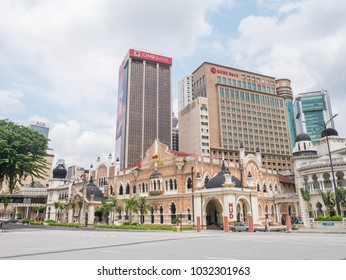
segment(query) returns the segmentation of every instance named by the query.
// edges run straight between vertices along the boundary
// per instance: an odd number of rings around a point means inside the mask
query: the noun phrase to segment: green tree
[[[147,203],[146,198],[147,197],[139,197],[138,204],[138,209],[141,216],[141,217],[144,217],[145,213],[146,215],[150,207]],[[143,223],[143,218],[141,219],[141,223]]]
[[[21,184],[27,177],[31,177],[33,183],[34,178],[41,179],[45,177],[48,169],[45,157],[48,149],[48,139],[34,130],[24,126],[16,124],[8,120],[0,120],[0,182],[6,180],[10,193],[12,194],[17,184]]]
[[[45,208],[46,207],[40,206],[35,206],[34,205],[33,210],[36,211],[36,218],[40,217],[39,216],[39,212]]]
[[[0,199],[0,203],[1,201],[4,205],[4,210],[5,212],[10,202],[10,198],[8,197],[4,197]]]
[[[117,205],[116,207],[116,211],[118,214],[121,219],[121,214],[123,210],[123,207],[121,205]]]
[[[115,215],[114,211],[115,212],[118,205],[118,200],[116,198],[112,198],[114,199],[111,199],[111,204],[110,204],[111,206],[111,210],[113,214],[112,217],[112,224],[114,224],[114,219]]]
[[[301,188],[300,191],[303,199],[306,203],[308,208],[309,215],[309,217],[312,210],[312,205],[310,201],[311,197],[310,196],[310,192],[308,188]]]
[[[129,221],[131,224],[132,220],[132,213],[133,211],[137,211],[138,207],[138,205],[137,201],[135,197],[133,197],[129,199],[124,199],[126,213],[127,211],[129,214]]]
[[[344,215],[345,214],[346,208],[346,188],[338,188],[338,192],[340,205],[341,206],[343,211],[344,211]],[[343,216],[342,213],[341,216]]]
[[[106,219],[106,224],[109,224],[109,214],[112,210],[112,206],[108,201],[104,199],[105,200],[101,200],[101,206],[100,206],[95,210],[102,214],[101,217]]]
[[[331,215],[330,214],[330,208],[334,206],[335,204],[335,192],[334,194],[331,190],[324,192],[322,190],[318,190],[325,205],[326,209],[327,216]]]

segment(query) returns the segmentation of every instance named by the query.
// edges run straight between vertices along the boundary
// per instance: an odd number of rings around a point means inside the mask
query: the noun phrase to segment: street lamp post
[[[336,182],[335,177],[334,170],[331,153],[329,141],[328,135],[326,129],[327,131],[327,124],[337,116],[338,116],[338,114],[334,114],[327,122],[324,123],[325,135],[327,143],[328,152],[331,168],[333,184],[333,188],[335,193],[336,201],[337,214],[338,216],[341,215],[341,211],[339,198],[339,194],[338,194]]]

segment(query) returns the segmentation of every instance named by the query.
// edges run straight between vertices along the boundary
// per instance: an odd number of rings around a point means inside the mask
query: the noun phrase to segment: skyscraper
[[[179,138],[183,140],[178,143],[181,151],[200,154],[200,155],[217,159],[224,159],[235,163],[239,163],[239,149],[244,148],[245,152],[254,154],[260,151],[263,167],[275,170],[292,170],[291,159],[291,152],[289,122],[286,100],[292,100],[292,94],[290,87],[289,80],[285,79],[278,80],[274,77],[205,62],[193,72],[193,89],[194,101],[179,112]]]
[[[133,165],[144,157],[146,151],[156,139],[170,147],[171,145],[171,116],[172,111],[171,104],[171,72],[172,58],[156,54],[138,50],[130,49],[119,69],[118,98],[117,123],[116,126],[116,157],[120,157],[120,165],[122,169]]]
[[[333,116],[328,92],[323,90],[313,92],[299,93],[296,97],[294,103],[295,116],[297,129],[297,133],[307,133],[310,137],[312,142],[315,143],[321,138],[321,133],[324,129],[324,124],[330,120]],[[333,119],[332,121],[328,123],[328,127],[335,128]]]
[[[36,121],[38,122],[33,122],[29,127],[33,130],[39,133],[47,138],[48,138],[49,134],[49,129],[48,125],[44,122]]]
[[[185,76],[178,84],[178,112],[180,112],[182,110],[189,104],[193,101],[193,75],[188,75],[190,76]]]

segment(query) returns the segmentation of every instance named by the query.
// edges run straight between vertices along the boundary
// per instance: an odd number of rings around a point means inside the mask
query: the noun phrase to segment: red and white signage
[[[233,203],[229,203],[228,205],[229,211],[229,218],[232,219],[233,219],[234,215],[233,214]]]
[[[167,57],[156,54],[146,52],[132,49],[130,49],[129,52],[129,56],[132,57],[143,59],[165,64],[172,65],[172,58]]]
[[[230,71],[221,69],[217,69],[216,67],[211,67],[210,70],[213,74],[218,74],[234,77],[238,77],[240,76],[236,73],[234,73]]]

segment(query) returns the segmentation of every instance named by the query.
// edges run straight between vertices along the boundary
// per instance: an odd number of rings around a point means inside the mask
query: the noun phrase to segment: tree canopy
[[[24,126],[16,124],[8,120],[0,120],[0,182],[7,181],[10,193],[12,194],[17,184],[21,184],[27,177],[31,177],[33,183],[34,178],[40,179],[44,178],[48,169],[45,157],[47,155],[48,145],[48,139],[34,130]]]

